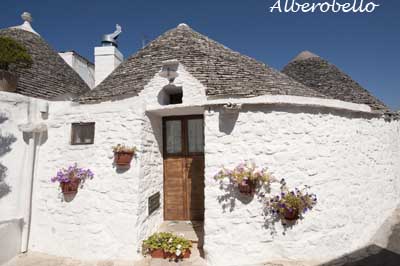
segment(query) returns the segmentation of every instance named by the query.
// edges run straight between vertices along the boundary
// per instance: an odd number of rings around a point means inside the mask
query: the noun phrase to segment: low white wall
[[[225,115],[216,107],[205,113],[205,157],[206,163],[205,176],[206,180],[205,197],[205,249],[207,261],[212,265],[247,265],[276,260],[311,260],[322,261],[331,259],[366,245],[393,211],[400,201],[400,127],[399,122],[386,122],[382,119],[363,117],[354,113],[339,111],[333,114],[316,108],[281,106],[255,107],[244,107],[238,115]],[[268,217],[263,216],[263,204],[256,197],[251,200],[232,194],[220,188],[219,183],[212,177],[223,167],[233,167],[245,160],[254,161],[258,166],[267,166],[276,178],[285,178],[290,187],[305,185],[312,185],[312,191],[318,195],[318,205],[293,227],[284,228],[281,223],[268,221]],[[272,194],[279,193],[279,183],[272,186]]]
[[[4,92],[0,92],[0,187],[0,265],[13,257],[19,253],[21,248],[21,236],[24,201],[26,198],[26,180],[28,176],[25,170],[26,169],[27,145],[24,141],[22,132],[18,130],[18,125],[26,123],[29,98],[18,95]]]
[[[14,257],[20,252],[21,242],[21,235],[22,219],[13,219],[15,220],[0,221],[0,265],[2,265]]]

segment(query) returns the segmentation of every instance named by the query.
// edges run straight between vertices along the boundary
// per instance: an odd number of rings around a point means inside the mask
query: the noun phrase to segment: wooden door
[[[203,116],[184,116],[182,117],[167,117],[163,119],[164,149],[164,220],[204,220],[204,137]]]

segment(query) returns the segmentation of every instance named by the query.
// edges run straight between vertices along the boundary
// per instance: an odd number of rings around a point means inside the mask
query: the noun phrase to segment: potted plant
[[[189,258],[191,253],[190,249],[192,245],[191,241],[188,240],[183,237],[177,236],[171,233],[167,232],[160,232],[152,235],[147,239],[143,241],[142,250],[144,254],[150,254],[154,258],[161,258],[180,259]]]
[[[254,194],[258,185],[269,184],[273,179],[269,173],[268,174],[267,168],[258,169],[254,163],[242,163],[237,166],[231,170],[227,169],[223,169],[215,175],[215,179],[220,179],[229,178],[232,182],[236,184],[240,192],[240,193],[250,195]]]
[[[94,175],[90,169],[77,168],[77,163],[66,168],[60,169],[55,176],[51,178],[52,183],[59,182],[61,189],[63,194],[73,194],[77,193],[79,186],[82,188],[84,183],[85,183],[86,179],[92,179]]]
[[[114,145],[113,149],[115,157],[115,162],[117,165],[124,166],[129,165],[133,157],[136,153],[137,151],[136,147],[130,147],[123,145],[119,144],[115,146]]]
[[[302,190],[295,188],[294,190],[290,190],[286,187],[286,183],[283,178],[281,181],[281,191],[280,195],[276,195],[268,200],[267,205],[273,215],[276,215],[280,218],[287,220],[296,220],[302,216],[306,212],[314,207],[317,202],[317,198],[315,194],[307,193],[309,186],[305,186]]]
[[[11,72],[12,68],[18,67],[22,68],[26,67],[30,67],[32,63],[32,58],[28,53],[25,47],[13,39],[8,37],[4,37],[0,36],[0,91],[4,91],[15,92],[17,85],[17,77]]]

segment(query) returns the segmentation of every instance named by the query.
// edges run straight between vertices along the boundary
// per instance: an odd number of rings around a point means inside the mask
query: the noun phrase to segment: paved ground
[[[191,258],[176,262],[160,259],[152,259],[148,257],[140,261],[113,261],[109,260],[97,261],[82,261],[66,258],[31,252],[27,254],[22,254],[18,256],[4,266],[207,266],[203,258],[202,249],[197,247],[202,245],[202,225],[197,223],[175,222],[165,222],[160,228],[160,231],[168,231],[181,234],[195,242],[192,250],[192,254]],[[328,262],[320,264],[316,263],[296,262],[293,261],[266,263],[263,266],[400,266],[400,209],[394,213],[393,219],[387,229],[390,233],[387,242],[386,248],[373,244],[344,256]],[[246,265],[249,266],[260,266],[262,265]]]

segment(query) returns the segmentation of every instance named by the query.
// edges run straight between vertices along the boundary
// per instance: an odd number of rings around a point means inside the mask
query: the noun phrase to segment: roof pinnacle
[[[41,36],[32,28],[31,23],[34,20],[29,12],[24,12],[21,16],[21,17],[24,22],[24,23],[18,26],[10,27],[13,28],[24,30],[35,34],[39,36]]]

